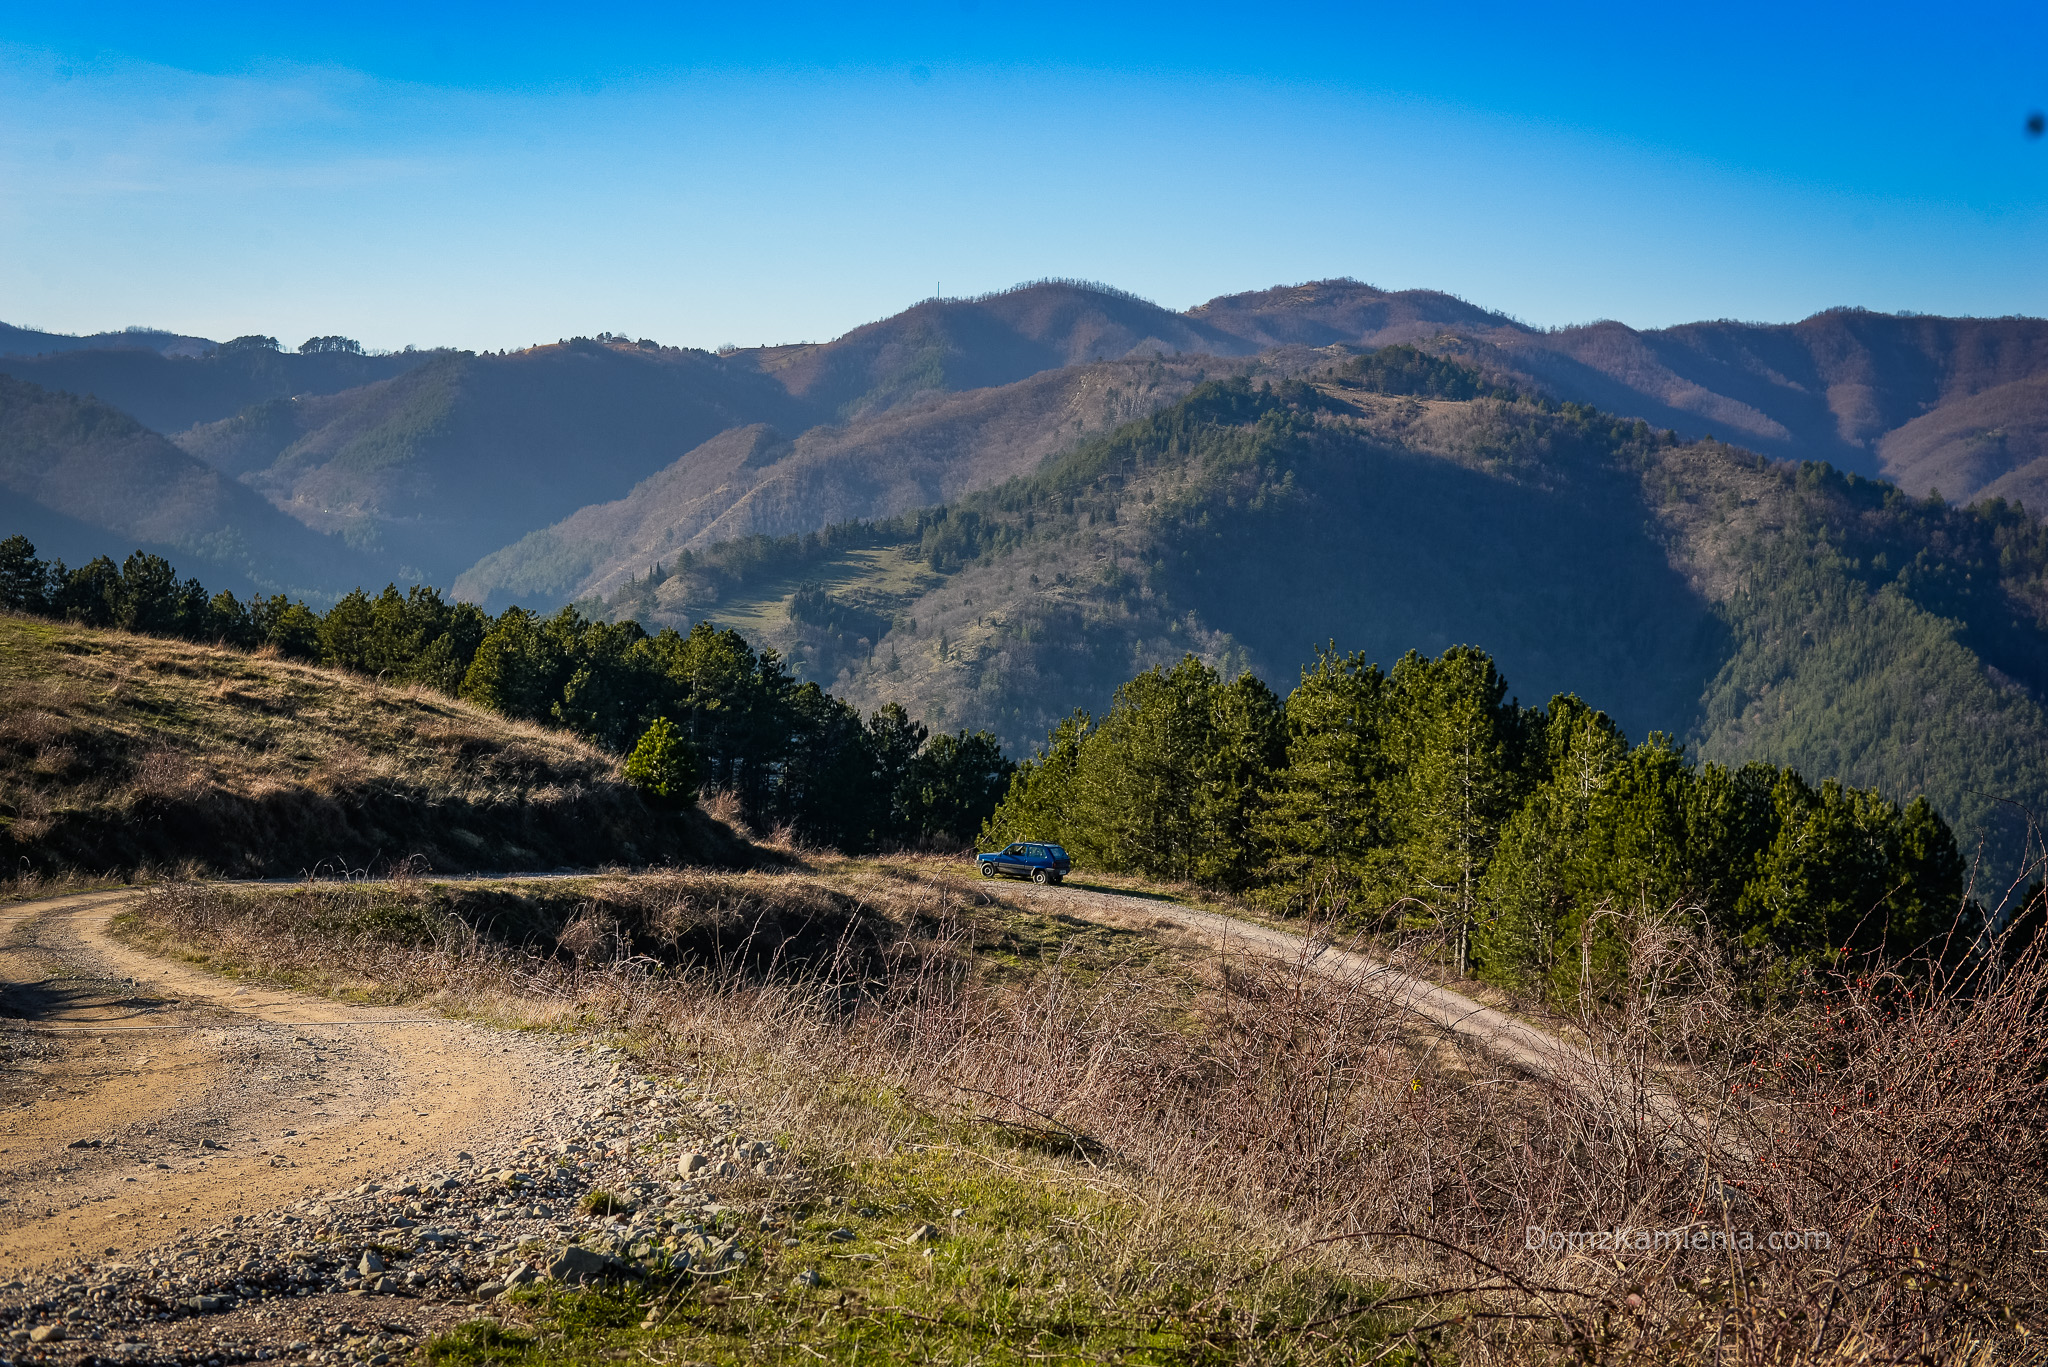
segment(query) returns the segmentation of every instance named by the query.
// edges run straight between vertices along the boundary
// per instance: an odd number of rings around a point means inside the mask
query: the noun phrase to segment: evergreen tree
[[[686,738],[664,717],[657,717],[642,735],[624,765],[624,778],[652,796],[670,804],[680,805],[694,800],[700,775],[697,759]]]
[[[877,710],[866,725],[872,790],[884,799],[875,839],[883,845],[902,845],[914,842],[922,832],[923,806],[916,761],[930,733],[922,723],[914,721],[900,704],[890,703]]]
[[[64,618],[89,626],[114,628],[119,620],[123,592],[121,570],[109,557],[100,556],[63,576],[56,606]]]
[[[505,610],[481,643],[463,681],[460,695],[477,704],[517,719],[547,720],[568,676],[568,662],[560,650],[558,637],[543,632],[533,613],[516,607]]]
[[[1470,936],[1479,908],[1479,890],[1500,828],[1519,806],[1529,786],[1526,767],[1529,725],[1521,710],[1507,698],[1507,686],[1488,654],[1470,647],[1455,647],[1432,661],[1412,651],[1397,662],[1390,676],[1388,736],[1392,778],[1387,805],[1403,883],[1396,891],[1444,935],[1460,977],[1468,962]]]
[[[1019,839],[1063,844],[1071,854],[1078,847],[1077,830],[1069,822],[1074,806],[1081,750],[1092,730],[1092,720],[1086,712],[1078,711],[1056,724],[1041,752],[1016,766],[1002,799],[982,827],[977,843],[982,849],[997,850]]]
[[[999,743],[986,730],[970,734],[963,730],[955,734],[941,733],[930,738],[912,766],[918,796],[920,835],[927,839],[942,837],[967,845],[999,803],[1015,767],[1002,753]]]
[[[252,619],[249,607],[241,603],[232,592],[225,590],[213,596],[207,605],[203,635],[223,644],[246,650],[253,649],[261,643]]]
[[[1536,730],[1544,780],[1503,829],[1481,887],[1481,913],[1474,927],[1474,950],[1480,975],[1503,984],[1525,987],[1550,983],[1566,956],[1566,927],[1585,898],[1589,815],[1593,800],[1627,752],[1627,741],[1612,720],[1569,694],[1554,697]]]
[[[1197,768],[1194,879],[1204,884],[1241,892],[1255,880],[1268,857],[1255,829],[1264,804],[1264,791],[1285,762],[1287,742],[1286,712],[1283,703],[1267,685],[1249,673],[1209,691],[1209,741]]]
[[[1084,852],[1105,869],[1192,880],[1201,848],[1202,771],[1211,749],[1211,697],[1217,686],[1217,673],[1190,654],[1168,671],[1154,667],[1122,686],[1113,697],[1110,710],[1083,747],[1075,786],[1077,837]]]
[[[1269,791],[1266,807],[1254,823],[1255,833],[1271,853],[1263,878],[1265,898],[1289,913],[1321,917],[1361,912],[1363,890],[1385,878],[1390,829],[1383,790],[1388,778],[1386,676],[1361,654],[1341,655],[1333,644],[1322,649],[1286,702],[1287,756]]]
[[[887,794],[875,786],[866,732],[857,709],[808,682],[795,690],[789,700],[794,732],[799,738],[781,771],[776,790],[775,818],[794,827],[804,838],[855,854],[875,849],[888,819]]]
[[[42,614],[50,611],[53,589],[50,566],[36,557],[36,547],[25,537],[17,534],[0,541],[0,609],[29,614]]]

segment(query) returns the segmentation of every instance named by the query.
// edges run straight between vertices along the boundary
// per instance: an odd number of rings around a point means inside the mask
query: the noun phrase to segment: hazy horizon
[[[1722,8],[1705,17],[1610,6],[1545,17],[1498,5],[1452,16],[1310,7],[1260,21],[1218,7],[1105,13],[1073,7],[1013,15],[961,3],[858,16],[819,8],[759,16],[632,7],[564,25],[536,10],[377,6],[312,17],[232,4],[189,14],[115,5],[13,17],[0,32],[0,159],[12,191],[0,209],[0,319],[71,334],[142,325],[209,336],[349,334],[374,347],[510,348],[606,330],[698,347],[825,340],[931,295],[972,296],[1049,275],[1099,280],[1179,311],[1216,295],[1346,275],[1389,289],[1435,288],[1543,327],[1613,318],[1645,329],[1712,317],[1788,322],[1836,305],[1937,314],[2048,314],[2040,257],[2048,227],[2048,145],[2022,131],[2048,93],[2037,62],[2048,20],[2012,6],[1982,5],[1935,20],[1901,6],[1845,13]]]

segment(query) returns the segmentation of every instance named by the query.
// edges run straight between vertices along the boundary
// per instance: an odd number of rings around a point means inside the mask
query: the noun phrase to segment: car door
[[[1006,874],[1028,876],[1029,866],[1025,856],[1027,847],[1022,843],[1014,843],[1002,852],[999,862],[1002,871]]]

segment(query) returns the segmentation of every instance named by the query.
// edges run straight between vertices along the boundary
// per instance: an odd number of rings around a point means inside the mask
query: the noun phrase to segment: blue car
[[[1054,844],[1031,842],[1017,842],[996,853],[977,855],[982,877],[992,879],[1001,876],[1027,878],[1042,885],[1060,883],[1071,868],[1069,857],[1062,847]]]

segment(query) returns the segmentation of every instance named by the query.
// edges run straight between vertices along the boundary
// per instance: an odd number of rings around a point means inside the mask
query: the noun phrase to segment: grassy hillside
[[[1432,653],[1461,641],[1486,647],[1525,700],[1574,691],[1637,735],[1664,729],[1716,759],[1767,759],[1906,798],[1926,792],[1970,840],[1988,836],[2009,856],[2019,840],[2002,798],[2048,810],[2048,655],[2041,529],[2009,507],[1960,512],[1816,466],[1777,465],[1721,443],[1681,443],[1589,410],[1517,399],[1380,394],[1336,373],[1317,384],[1270,391],[1211,385],[1163,412],[1077,446],[1032,476],[918,515],[800,540],[713,549],[657,589],[672,609],[750,625],[851,701],[900,697],[938,726],[988,726],[1017,748],[1033,744],[1072,706],[1101,709],[1114,687],[1140,669],[1190,651],[1230,671],[1248,667],[1285,689],[1317,643],[1330,638],[1386,663],[1411,647]]]
[[[389,868],[415,855],[442,871],[658,862],[746,862],[748,850],[708,817],[655,811],[621,779],[617,759],[566,734],[506,719],[421,688],[383,688],[357,675],[202,646],[0,614],[0,859],[14,870],[99,872],[189,862],[227,874],[288,877],[313,869]]]
[[[371,568],[337,539],[314,534],[268,505],[261,497],[106,404],[0,376],[0,489],[8,496],[9,533],[21,532],[75,561],[111,550],[119,555],[139,545],[173,554],[221,586],[328,595]]]
[[[315,529],[336,531],[388,561],[399,576],[447,583],[473,561],[584,504],[618,497],[718,431],[760,420],[807,426],[779,386],[705,353],[580,339],[505,356],[447,353],[396,379],[327,397],[275,401],[180,436],[183,447],[241,476],[282,510]]]

